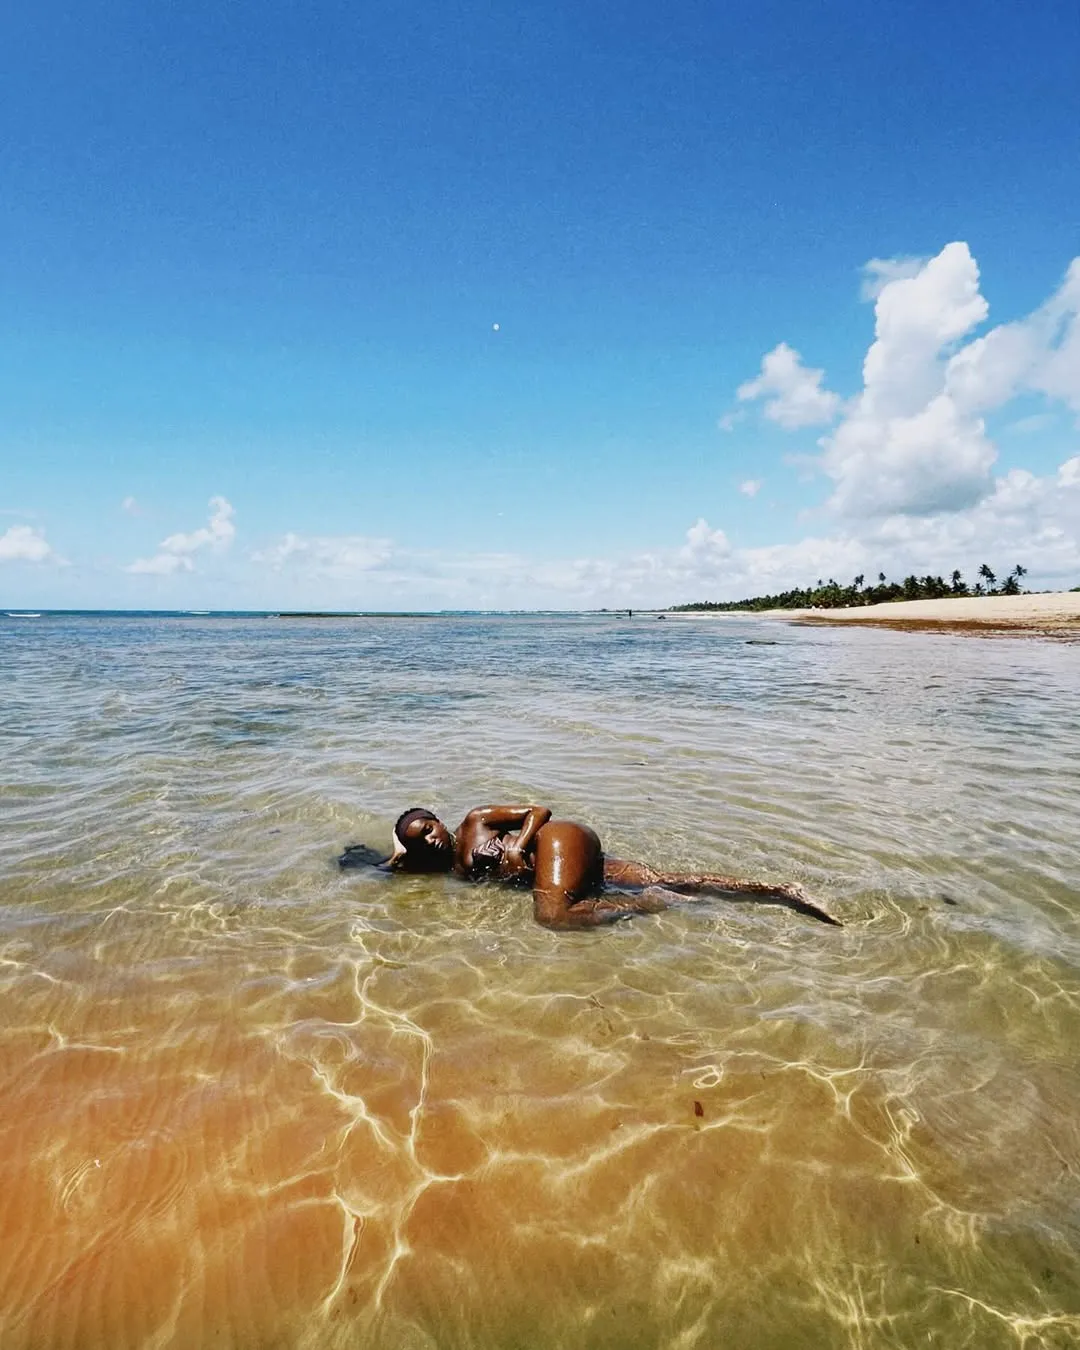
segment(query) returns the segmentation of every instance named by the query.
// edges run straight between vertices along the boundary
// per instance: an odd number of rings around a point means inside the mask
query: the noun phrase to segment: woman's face
[[[445,857],[449,859],[453,849],[452,837],[444,824],[434,816],[412,820],[404,829],[402,841],[408,851],[424,852],[435,857]]]

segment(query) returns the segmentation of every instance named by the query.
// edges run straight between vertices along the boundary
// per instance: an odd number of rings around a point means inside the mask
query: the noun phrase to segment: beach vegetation
[[[732,601],[702,601],[673,606],[673,611],[763,611],[773,609],[817,608],[826,609],[856,607],[899,601],[1021,594],[1020,580],[1027,574],[1027,569],[1018,563],[999,586],[996,573],[984,562],[977,571],[979,580],[969,587],[959,569],[953,570],[947,582],[941,575],[908,575],[902,582],[888,581],[884,572],[879,572],[877,584],[867,585],[865,574],[859,574],[846,586],[831,577],[827,582],[819,578],[815,586]]]

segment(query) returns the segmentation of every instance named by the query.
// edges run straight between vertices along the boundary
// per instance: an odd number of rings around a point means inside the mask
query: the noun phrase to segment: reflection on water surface
[[[7,1347],[744,1347],[1071,1346],[1080,1338],[1080,896],[1075,838],[1080,681],[1075,648],[888,633],[807,632],[741,620],[658,622],[610,618],[339,622],[48,619],[0,631],[0,1344]],[[344,842],[384,843],[396,811],[420,801],[456,816],[485,799],[535,798],[597,826],[612,854],[802,882],[847,922],[830,930],[777,908],[708,902],[597,933],[552,934],[533,925],[523,895],[435,880],[338,873],[332,861]]]

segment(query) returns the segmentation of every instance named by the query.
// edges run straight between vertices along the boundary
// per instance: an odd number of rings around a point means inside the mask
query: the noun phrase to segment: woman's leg
[[[715,893],[751,897],[765,903],[778,903],[830,925],[842,926],[840,922],[811,900],[800,885],[793,883],[769,883],[745,880],[719,874],[662,872],[640,863],[626,860],[606,859],[604,865],[604,881],[616,886],[646,887],[655,886],[686,896]]]

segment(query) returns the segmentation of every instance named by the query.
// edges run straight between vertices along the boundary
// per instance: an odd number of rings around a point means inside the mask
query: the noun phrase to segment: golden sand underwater
[[[1044,646],[1020,680],[1009,648],[895,634],[793,632],[787,646],[760,648],[705,623],[637,630],[595,624],[461,621],[440,631],[358,624],[302,635],[285,625],[75,629],[23,638],[7,708],[0,854],[0,1346],[121,1347],[1073,1347],[1080,1339],[1080,905],[1068,819],[1080,793],[1066,746],[1080,712],[1073,649]],[[846,921],[835,931],[776,908],[710,902],[593,933],[553,934],[533,925],[521,894],[433,879],[339,874],[333,855],[346,840],[381,841],[396,807],[542,794],[559,811],[593,820],[616,852],[800,880]],[[686,829],[687,803],[717,824],[705,840]],[[585,648],[592,683],[566,676],[569,657]],[[482,659],[495,693],[470,698]],[[525,754],[506,727],[531,717]]]

